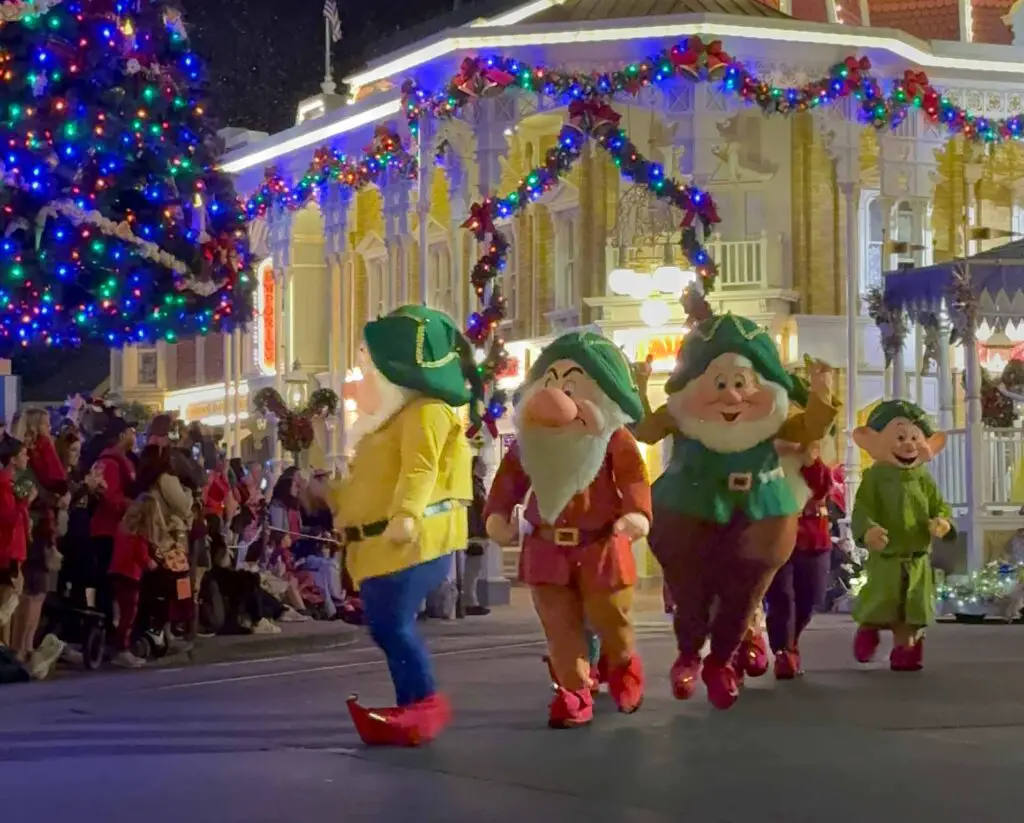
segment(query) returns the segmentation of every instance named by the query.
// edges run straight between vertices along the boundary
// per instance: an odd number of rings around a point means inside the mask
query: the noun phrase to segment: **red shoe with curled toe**
[[[795,678],[802,673],[800,658],[799,652],[794,650],[781,650],[776,654],[774,662],[774,675],[777,680],[790,680]]]
[[[347,705],[357,732],[365,745],[373,746],[415,747],[431,741],[449,724],[451,717],[450,704],[443,695],[435,694],[423,700],[403,707],[367,708],[359,705],[357,694],[348,698]]]
[[[857,630],[854,640],[853,648],[855,659],[861,663],[868,663],[872,661],[877,650],[880,640],[880,633],[878,629],[861,625]]]
[[[583,689],[577,692],[572,692],[559,687],[549,708],[549,727],[555,729],[574,728],[589,724],[593,719],[593,697],[589,689]]]
[[[670,679],[674,697],[678,700],[687,700],[695,694],[702,664],[700,657],[691,657],[680,654],[670,670]]]
[[[890,669],[893,671],[908,672],[919,671],[923,668],[922,655],[918,643],[907,646],[894,646],[890,654]]]
[[[403,737],[398,728],[393,721],[399,710],[395,707],[383,708],[370,708],[361,706],[358,702],[358,695],[353,694],[347,700],[347,707],[359,737],[366,746],[396,746],[403,745]]]
[[[643,704],[645,678],[641,658],[635,654],[627,663],[612,670],[608,677],[609,691],[620,712],[630,714],[636,712]]]
[[[723,710],[733,707],[739,695],[739,681],[731,663],[721,664],[709,658],[703,662],[702,678],[706,687],[709,701],[716,709]]]
[[[742,665],[742,672],[753,678],[761,677],[767,672],[769,665],[769,658],[767,645],[764,635],[759,632],[743,642],[740,650]]]

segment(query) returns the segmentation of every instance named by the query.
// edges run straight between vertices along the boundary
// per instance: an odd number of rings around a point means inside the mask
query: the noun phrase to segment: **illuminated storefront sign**
[[[276,371],[276,349],[277,345],[276,334],[276,284],[271,257],[260,264],[257,271],[256,308],[256,327],[254,359],[261,373],[265,375],[273,375]]]
[[[619,330],[614,332],[614,340],[623,350],[627,357],[634,362],[644,362],[650,357],[654,373],[669,373],[673,369],[678,351],[682,346],[686,331],[677,328],[652,330],[644,329],[635,329]]]

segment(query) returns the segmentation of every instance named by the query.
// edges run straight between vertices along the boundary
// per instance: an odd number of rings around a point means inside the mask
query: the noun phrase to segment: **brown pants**
[[[722,665],[730,661],[742,642],[777,570],[786,563],[794,548],[797,526],[797,516],[751,521],[739,517],[724,526],[661,509],[655,511],[650,543],[653,552],[661,565],[675,604],[674,627],[680,655],[698,658],[709,633],[711,637],[711,658]]]
[[[547,639],[550,665],[560,685],[570,691],[580,691],[590,682],[589,650],[585,634],[585,620],[600,639],[602,656],[606,658],[610,667],[615,668],[628,662],[635,652],[635,634],[630,615],[634,593],[632,586],[614,590],[591,590],[586,587],[543,585],[532,587],[533,601]]]

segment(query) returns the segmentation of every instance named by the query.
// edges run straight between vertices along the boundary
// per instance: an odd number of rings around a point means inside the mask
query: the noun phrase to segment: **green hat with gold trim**
[[[611,340],[597,333],[585,331],[567,333],[557,338],[543,350],[531,368],[526,382],[532,383],[542,378],[547,369],[556,361],[566,359],[577,363],[596,382],[599,387],[633,422],[643,418],[643,407],[636,382],[626,356]]]
[[[370,356],[377,369],[391,383],[457,407],[482,397],[483,393],[470,345],[452,320],[442,312],[422,306],[407,305],[366,324],[363,333]]]
[[[928,415],[921,407],[909,401],[903,400],[890,400],[882,402],[872,410],[866,423],[867,427],[878,432],[883,431],[889,423],[898,418],[904,418],[919,428],[925,437],[931,437],[934,433],[934,428]]]
[[[724,354],[734,354],[750,359],[754,369],[761,378],[783,387],[792,398],[797,390],[792,378],[783,366],[776,344],[767,329],[746,318],[728,313],[703,320],[686,336],[678,354],[675,369],[666,384],[666,392],[673,393],[679,391],[705,371],[713,360]]]

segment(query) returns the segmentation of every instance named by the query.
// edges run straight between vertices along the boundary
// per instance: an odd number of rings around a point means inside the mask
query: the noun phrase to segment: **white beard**
[[[523,427],[521,413],[530,395],[528,390],[516,410],[514,422],[517,433],[517,444],[522,465],[530,481],[542,520],[548,524],[553,524],[574,496],[589,487],[600,471],[606,458],[608,444],[613,434],[627,422],[627,416],[610,400],[603,396],[598,404],[606,422],[603,430],[596,435],[584,432],[574,428],[566,430]]]
[[[742,452],[776,436],[789,414],[789,399],[786,390],[777,384],[765,382],[761,384],[772,390],[776,396],[773,412],[761,420],[729,424],[723,421],[700,420],[686,415],[683,409],[683,401],[693,383],[689,384],[680,391],[670,396],[667,401],[667,408],[683,435],[700,443],[711,451],[725,454]]]
[[[398,386],[385,379],[379,372],[372,379],[378,380],[381,399],[381,404],[375,413],[371,415],[360,413],[352,428],[346,434],[345,452],[349,455],[354,455],[359,443],[365,436],[378,430],[391,419],[406,405],[417,396],[415,392]]]

